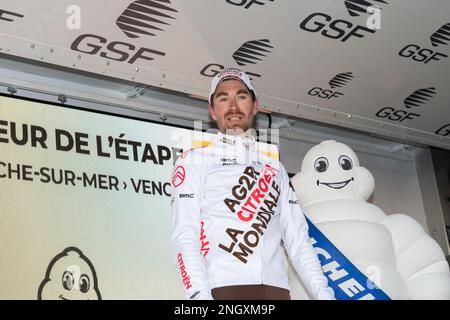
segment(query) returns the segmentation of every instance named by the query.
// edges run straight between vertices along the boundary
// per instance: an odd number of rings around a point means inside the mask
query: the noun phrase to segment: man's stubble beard
[[[241,127],[227,128],[224,123],[222,131],[220,128],[218,130],[224,134],[237,135],[244,133],[250,129],[254,129],[254,120],[256,115],[254,113],[253,115],[253,110],[252,110],[247,122]],[[229,116],[229,114],[228,114],[223,117],[225,118]],[[218,128],[219,127],[218,123],[216,120],[216,124]],[[242,114],[244,113],[239,113]]]

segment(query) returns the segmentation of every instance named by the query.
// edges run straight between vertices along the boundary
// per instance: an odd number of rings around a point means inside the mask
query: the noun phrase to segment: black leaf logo
[[[351,16],[360,16],[360,13],[367,13],[367,9],[375,4],[379,3],[388,4],[386,1],[380,0],[373,0],[369,1],[363,0],[345,0],[345,5],[348,11]]]
[[[165,4],[171,4],[170,0],[138,0],[131,3],[127,8],[120,16],[117,20],[116,23],[121,30],[130,38],[138,38],[143,34],[153,36],[155,36],[157,31],[164,31],[161,27],[170,24],[166,21],[170,19],[176,19],[168,14],[170,13],[179,12]]]
[[[354,78],[354,75],[351,73],[353,72],[345,72],[347,73],[342,73],[338,74],[329,81],[329,83],[330,87],[334,89],[337,88],[342,87],[344,86]]]
[[[417,90],[412,94],[404,100],[404,104],[407,108],[418,107],[424,104],[432,99],[437,93],[435,88],[433,87],[429,87],[431,88],[426,88]]]
[[[433,46],[435,47],[441,45],[448,45],[448,42],[450,42],[450,23],[448,23],[444,25],[431,36],[431,41]]]
[[[261,61],[263,57],[266,57],[266,53],[271,53],[270,49],[273,49],[273,47],[268,39],[264,39],[260,40],[246,41],[239,49],[234,52],[233,57],[237,64],[241,66],[245,66],[247,64],[255,64],[259,61]]]

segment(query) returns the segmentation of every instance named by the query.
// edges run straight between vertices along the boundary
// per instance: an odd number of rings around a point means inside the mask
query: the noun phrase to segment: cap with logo
[[[244,82],[244,83],[250,91],[252,91],[256,99],[257,95],[256,92],[250,80],[250,79],[246,73],[238,69],[234,68],[228,68],[226,69],[225,69],[214,77],[211,83],[209,98],[208,100],[210,104],[211,104],[213,96],[217,88],[217,87],[223,80],[234,79],[240,80]]]

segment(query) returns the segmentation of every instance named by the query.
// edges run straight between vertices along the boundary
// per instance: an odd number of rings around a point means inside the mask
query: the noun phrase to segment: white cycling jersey
[[[334,299],[333,290],[329,287],[309,238],[307,223],[298,203],[296,196],[289,184],[289,179],[285,169],[280,162],[262,154],[258,149],[253,136],[232,136],[219,133],[215,142],[206,147],[191,150],[183,153],[177,161],[173,171],[172,182],[172,224],[171,253],[185,288],[187,297],[191,299],[211,299],[211,289],[231,285],[247,285],[262,284],[289,289],[283,248],[283,244],[293,265],[312,296],[317,299]]]

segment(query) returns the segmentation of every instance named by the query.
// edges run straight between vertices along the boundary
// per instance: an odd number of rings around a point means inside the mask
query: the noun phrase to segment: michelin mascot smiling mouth
[[[301,206],[310,222],[310,233],[313,243],[331,287],[335,290],[337,299],[450,299],[450,276],[449,267],[443,252],[439,246],[424,230],[421,225],[409,216],[402,214],[387,214],[381,209],[366,201],[374,191],[375,184],[373,175],[365,168],[360,166],[358,156],[346,145],[329,139],[308,150],[302,162],[301,171],[291,179]],[[290,278],[293,285],[299,293],[293,293],[293,299],[307,298],[307,292],[301,292],[302,286],[291,269]],[[379,290],[379,297],[374,293],[362,294],[365,289]],[[352,278],[352,274],[357,273],[361,276]]]

